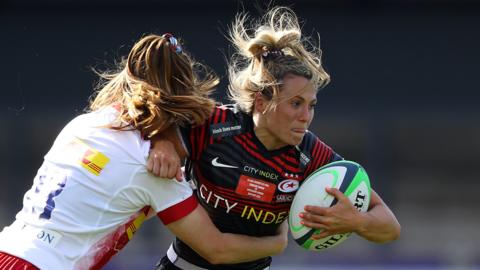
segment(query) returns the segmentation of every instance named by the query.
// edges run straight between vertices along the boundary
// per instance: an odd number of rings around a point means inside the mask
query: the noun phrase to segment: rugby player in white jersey
[[[174,123],[200,124],[209,118],[215,103],[208,98],[208,92],[219,82],[213,74],[200,79],[192,69],[194,62],[182,49],[171,34],[158,35],[148,35],[137,42],[119,71],[108,74],[100,74],[105,81],[90,106],[90,112],[77,117],[65,126],[46,155],[30,189],[25,193],[22,210],[17,214],[14,222],[0,233],[0,269],[99,269],[130,240],[145,219],[156,214],[171,231],[213,264],[243,262],[282,252],[287,242],[285,225],[276,236],[256,238],[243,235],[223,234],[214,226],[185,181],[160,181],[147,172],[146,165],[151,143],[149,139],[155,134],[160,133]]]

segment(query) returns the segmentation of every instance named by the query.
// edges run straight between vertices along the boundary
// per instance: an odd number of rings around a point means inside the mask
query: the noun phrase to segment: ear
[[[268,102],[264,96],[260,93],[256,93],[254,103],[254,111],[256,111],[260,113],[264,113],[266,110],[268,103]]]

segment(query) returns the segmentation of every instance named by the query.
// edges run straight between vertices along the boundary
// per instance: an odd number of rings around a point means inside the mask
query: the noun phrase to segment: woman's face
[[[287,145],[296,145],[300,144],[314,116],[314,107],[317,101],[316,97],[317,91],[312,82],[303,76],[293,75],[286,75],[283,80],[283,84],[280,88],[280,94],[279,101],[276,107],[270,110],[265,110],[265,100],[256,103],[256,110],[260,112],[257,116],[259,121],[256,121],[255,133],[262,143],[270,150],[277,149]],[[264,99],[263,96],[258,98]]]

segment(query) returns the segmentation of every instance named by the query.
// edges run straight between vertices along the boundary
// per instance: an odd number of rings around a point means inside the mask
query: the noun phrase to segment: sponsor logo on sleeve
[[[232,123],[227,122],[225,123],[221,123],[212,125],[210,129],[212,137],[226,137],[241,134],[242,130],[242,129],[241,125],[232,125]]]

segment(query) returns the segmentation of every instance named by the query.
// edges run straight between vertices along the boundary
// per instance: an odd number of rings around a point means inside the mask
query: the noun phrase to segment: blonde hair
[[[122,61],[114,72],[97,73],[103,81],[99,86],[95,97],[90,104],[90,110],[94,111],[112,105],[118,108],[120,112],[119,119],[125,123],[142,132],[143,136],[148,138],[169,127],[172,123],[197,125],[203,123],[210,116],[215,104],[208,96],[211,91],[219,82],[218,78],[204,66],[194,61],[186,52],[182,51],[170,34],[160,36],[151,34],[140,39],[132,48],[127,59]],[[201,73],[205,78],[199,78]]]
[[[300,25],[295,14],[289,7],[276,7],[268,11],[265,16],[258,21],[252,23],[250,28],[245,24],[249,18],[247,14],[237,14],[229,32],[229,36],[236,49],[229,66],[229,75],[230,83],[228,91],[229,97],[238,104],[243,111],[251,114],[256,94],[260,93],[272,101],[269,107],[274,107],[278,101],[281,82],[285,75],[292,74],[302,76],[312,81],[316,88],[322,88],[329,83],[330,77],[322,67],[321,58],[321,50],[308,40],[302,38]]]

